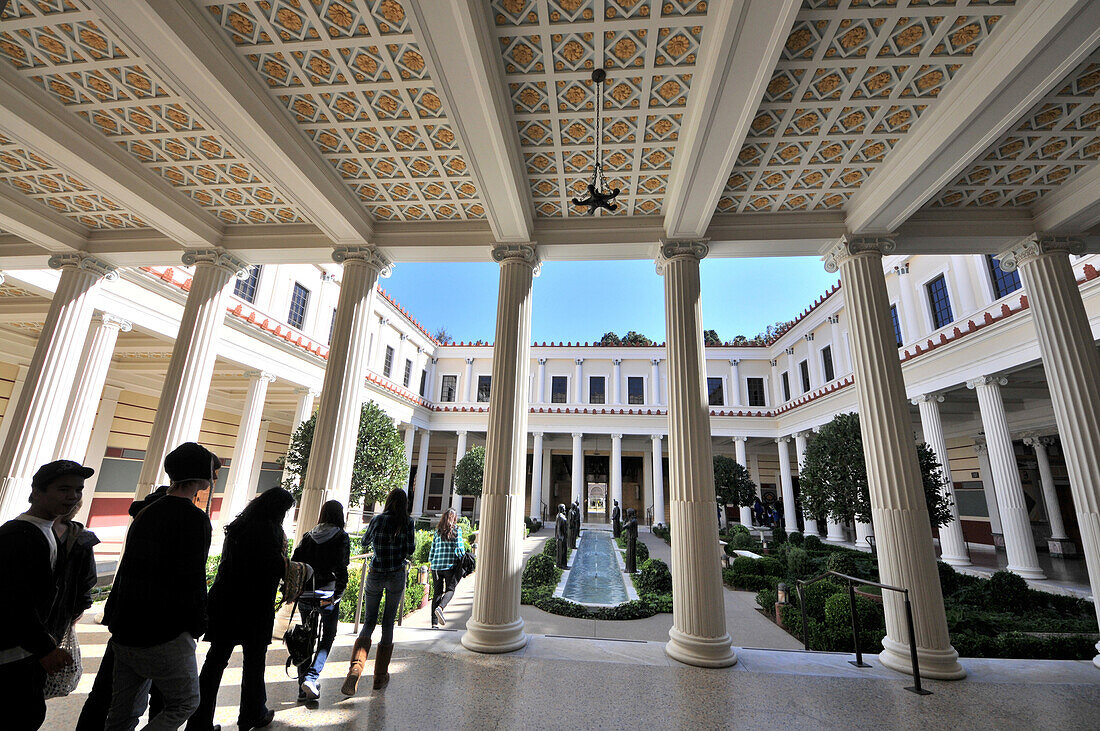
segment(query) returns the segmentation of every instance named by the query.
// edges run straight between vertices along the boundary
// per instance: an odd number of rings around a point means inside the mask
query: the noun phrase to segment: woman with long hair
[[[452,598],[461,575],[460,558],[465,552],[462,529],[456,522],[456,512],[450,508],[441,517],[434,533],[430,553],[430,565],[433,581],[432,612],[432,628],[446,624],[443,611]]]
[[[382,632],[376,655],[373,688],[378,691],[389,683],[388,667],[393,649],[393,626],[397,613],[403,604],[407,572],[405,561],[413,553],[415,546],[415,533],[409,513],[408,497],[404,489],[396,488],[389,493],[382,513],[372,519],[363,535],[362,547],[365,552],[372,545],[374,552],[365,584],[364,601],[365,617],[363,626],[354,644],[351,665],[342,687],[343,694],[350,697],[355,693],[368,656],[373,632],[378,620],[378,610],[384,593],[386,598],[382,621]]]
[[[350,560],[350,539],[345,530],[345,520],[342,504],[335,499],[323,503],[316,526],[309,531],[295,549],[292,560],[308,564],[313,570],[315,598],[301,598],[299,604],[304,622],[313,612],[318,612],[320,617],[321,636],[316,656],[298,667],[299,702],[315,701],[320,695],[319,678],[331,649],[338,627],[340,612],[340,601],[348,582],[347,566]]]
[[[224,528],[225,537],[217,575],[209,593],[208,608],[208,628],[204,637],[211,644],[199,677],[200,704],[188,723],[188,731],[208,731],[213,728],[213,717],[222,674],[236,645],[243,649],[243,665],[238,725],[241,730],[265,727],[273,721],[274,711],[267,708],[264,680],[267,647],[272,638],[277,587],[286,572],[287,544],[282,525],[285,515],[294,505],[293,495],[281,487],[274,487],[254,498],[236,518]]]

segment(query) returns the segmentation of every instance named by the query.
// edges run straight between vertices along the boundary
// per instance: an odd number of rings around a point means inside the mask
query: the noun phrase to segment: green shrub
[[[937,561],[937,566],[942,592],[945,596],[954,592],[958,587],[958,574],[952,566],[942,561]]]
[[[748,532],[742,533],[739,532],[734,535],[727,546],[727,550],[737,549],[744,550],[753,549],[756,545],[756,541]]]
[[[649,559],[641,564],[639,573],[634,580],[640,594],[664,594],[672,591],[672,579],[670,570],[664,562],[658,559]]]
[[[787,534],[784,528],[778,524],[772,527],[772,541],[774,544],[781,545],[787,540]]]
[[[761,575],[759,563],[760,559],[754,559],[749,557],[739,556],[734,558],[731,564],[731,569],[735,572],[748,575]]]
[[[415,534],[415,547],[411,559],[414,564],[424,564],[429,563],[431,546],[434,532],[430,530],[417,530]]]
[[[765,588],[760,590],[757,594],[756,599],[757,603],[766,614],[773,618],[775,617],[775,605],[778,600],[778,595],[777,591],[769,588]]]
[[[813,571],[813,564],[807,552],[800,548],[792,548],[788,554],[787,559],[787,571],[789,576],[800,578],[804,578],[810,576]]]
[[[557,539],[554,537],[550,537],[545,542],[542,549],[542,554],[552,557],[556,557],[557,547]]]
[[[723,582],[732,588],[744,591],[754,591],[758,592],[771,587],[771,580],[767,577],[751,574],[741,574],[737,573],[732,569],[723,569]]]
[[[670,543],[671,539],[671,534],[670,527],[665,525],[655,525],[651,527],[651,532],[666,542],[666,543]]]
[[[988,596],[990,603],[994,606],[1006,609],[1019,611],[1031,605],[1030,591],[1024,579],[1018,575],[1005,570],[999,570],[990,577],[988,584]]]
[[[804,537],[802,533],[798,532],[791,532],[787,537],[786,542],[795,547],[801,547],[804,541]]]
[[[826,562],[826,569],[843,574],[869,580],[878,580],[877,559],[873,556],[858,551],[848,550],[842,550],[830,553]]]
[[[804,536],[803,543],[803,548],[808,551],[818,551],[822,549],[822,539],[815,535]]]
[[[636,545],[636,564],[639,566],[650,558],[650,552],[648,546],[639,540]]]
[[[738,534],[751,536],[749,528],[739,523],[731,523],[727,529],[727,533],[731,535],[738,535]]]
[[[845,587],[830,580],[824,580],[804,586],[802,600],[805,604],[808,616],[824,620],[825,604],[829,597],[838,594],[846,595],[847,591]],[[791,594],[791,604],[798,604],[798,593],[795,589]]]
[[[540,530],[543,526],[542,521],[529,516],[524,518],[525,525],[530,533],[534,533]]]
[[[554,559],[544,554],[535,554],[529,558],[522,574],[521,584],[527,586],[533,586],[551,584],[557,584],[559,578],[560,570],[555,565]]]
[[[826,623],[849,633],[851,629],[851,610],[849,597],[846,592],[832,595],[826,600],[824,614]],[[866,597],[855,596],[855,605],[861,630],[879,629],[884,627],[884,612],[880,606]]]
[[[765,576],[782,577],[786,575],[786,566],[779,559],[769,556],[758,559],[750,559],[756,562],[757,569],[756,573]]]

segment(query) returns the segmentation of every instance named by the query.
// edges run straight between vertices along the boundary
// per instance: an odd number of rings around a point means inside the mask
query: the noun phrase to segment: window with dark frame
[[[411,382],[412,362],[410,359],[406,359],[405,364],[403,376],[403,384],[405,388],[409,387]]]
[[[724,406],[723,378],[719,377],[707,377],[708,403],[711,406]]]
[[[637,376],[629,376],[627,380],[628,392],[628,404],[644,404],[644,381],[643,377]]]
[[[383,375],[388,378],[391,376],[394,356],[394,349],[390,346],[386,346],[383,368]]]
[[[235,283],[234,290],[234,294],[250,303],[255,303],[255,299],[259,280],[262,268],[262,265],[254,265],[248,269],[248,276],[243,279],[238,279]]]
[[[568,399],[568,378],[565,376],[552,376],[551,381],[551,403],[567,403]]]
[[[590,376],[589,381],[589,402],[593,404],[602,404],[606,403],[606,380],[604,376]]]
[[[491,375],[481,375],[478,377],[477,398],[477,402],[489,402],[490,398],[491,379]]]
[[[455,402],[456,398],[457,382],[457,375],[443,375],[441,383],[441,388],[440,401],[450,403]]]
[[[749,406],[764,407],[766,404],[765,390],[763,378],[746,378],[746,387]]]
[[[804,360],[799,363],[800,376],[802,391],[802,393],[807,393],[811,388],[809,371],[808,366],[808,360]]]
[[[330,329],[328,335],[328,343],[331,345],[334,329],[336,315],[336,311],[337,310],[333,309],[332,314],[330,325]]]
[[[288,323],[297,329],[301,329],[304,323],[310,294],[310,291],[299,283],[295,282],[292,293],[288,317]]]
[[[901,348],[904,343],[899,318],[897,307],[896,305],[891,305],[890,310],[890,315],[893,326],[897,347]]]
[[[826,383],[833,381],[835,376],[833,360],[831,350],[831,346],[825,346],[821,351],[821,355],[825,380]]]
[[[999,260],[991,255],[985,255],[990,273],[995,295],[995,298],[999,299],[1022,288],[1022,284],[1018,270],[1007,272],[1001,268]]]
[[[781,380],[782,390],[784,398],[784,402],[791,401],[791,393],[789,375],[787,371],[781,373]]]
[[[930,307],[932,315],[934,328],[939,329],[951,323],[954,320],[945,276],[941,274],[926,284]]]
[[[428,376],[428,369],[423,369],[420,381],[419,388],[418,392],[421,398],[426,398],[426,391]]]

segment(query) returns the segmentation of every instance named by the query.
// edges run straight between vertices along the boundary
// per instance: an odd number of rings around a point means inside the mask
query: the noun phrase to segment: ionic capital
[[[547,359],[545,358],[538,358],[537,361],[540,366],[545,366]]]
[[[475,359],[472,357],[468,357],[464,359],[467,365],[472,365]]]
[[[894,267],[894,271],[896,275],[901,276],[910,274],[910,265],[907,263],[905,263]]]
[[[1008,384],[1008,379],[1002,376],[982,376],[980,377],[968,380],[966,384],[968,389],[975,389],[979,387],[987,387],[995,385],[1000,386],[1004,386]]]
[[[1037,232],[1014,244],[997,256],[1001,269],[1007,272],[1014,271],[1020,266],[1047,254],[1081,254],[1084,250],[1084,242],[1080,238],[1069,236],[1058,236],[1041,232]]]
[[[659,443],[663,439],[663,435],[661,434],[654,434],[650,435],[651,440],[655,443]]]
[[[833,325],[839,324],[840,318],[840,314],[835,314],[837,315],[832,315],[827,318],[828,322]]]
[[[912,404],[917,405],[928,402],[941,403],[944,401],[944,395],[937,393],[927,393],[916,396],[910,400]]]
[[[132,329],[132,322],[110,313],[104,312],[101,316],[101,325],[105,327],[114,328],[122,332],[130,332]]]
[[[768,361],[771,367],[775,368],[778,364],[778,360],[774,359]]]
[[[729,359],[729,362],[732,367],[738,367],[741,361],[741,359]]]
[[[243,374],[251,380],[260,381],[266,381],[267,383],[271,383],[277,380],[276,375],[265,371],[247,371]]]
[[[838,272],[842,262],[854,256],[869,254],[876,254],[880,256],[890,254],[897,247],[894,239],[888,236],[861,236],[845,234],[822,256],[825,270],[830,273]]]
[[[574,440],[579,440],[583,438],[583,433],[577,433],[575,432],[571,434],[571,435]]]
[[[808,333],[803,336],[803,339],[807,342],[812,342],[814,339],[814,334],[812,333]]]
[[[660,364],[662,359],[658,358],[652,358],[651,360],[651,364],[655,366],[657,366]]]
[[[96,257],[80,252],[72,252],[52,255],[48,261],[48,266],[53,269],[61,270],[67,268],[76,268],[96,275],[111,281],[118,279],[118,272],[113,265]],[[0,276],[0,283],[2,283],[2,276]]]
[[[583,358],[575,358],[574,361],[576,365],[583,365],[585,359]]]
[[[491,250],[491,256],[494,261],[500,264],[524,264],[529,266],[534,270],[538,270],[541,264],[535,242],[528,243],[502,243],[494,245]]]
[[[795,347],[787,347],[784,352],[788,355],[794,355],[795,351]]]
[[[620,366],[622,362],[622,359],[612,359],[612,363],[616,366]]]
[[[612,434],[611,437],[613,441],[619,441],[623,438],[623,434]]]
[[[378,271],[378,277],[387,278],[392,274],[393,263],[374,246],[347,246],[334,248],[332,258],[334,262],[345,265],[361,263]]]
[[[460,437],[466,436],[469,432],[466,430],[456,430],[456,435]]]
[[[408,335],[406,333],[402,332],[400,333],[399,334],[399,340],[404,341],[408,339]]]
[[[220,247],[188,250],[182,256],[182,263],[187,266],[209,265],[217,267],[230,272],[238,279],[244,279],[248,278],[251,266],[241,258]]]
[[[662,238],[658,255],[655,261],[655,267],[658,275],[663,275],[666,263],[677,258],[700,260],[706,257],[709,252],[709,238],[685,239],[666,239]]]
[[[731,441],[735,443],[740,442],[747,442],[748,437],[746,436],[735,436],[731,438]]]
[[[782,436],[774,439],[774,442],[778,444],[781,443],[788,443],[792,440],[790,436]]]

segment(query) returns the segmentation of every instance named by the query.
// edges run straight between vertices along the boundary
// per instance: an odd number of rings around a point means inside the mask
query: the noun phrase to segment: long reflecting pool
[[[586,530],[582,533],[562,595],[565,599],[586,604],[617,605],[629,599],[624,577],[617,558],[617,552],[610,533],[605,531]]]

